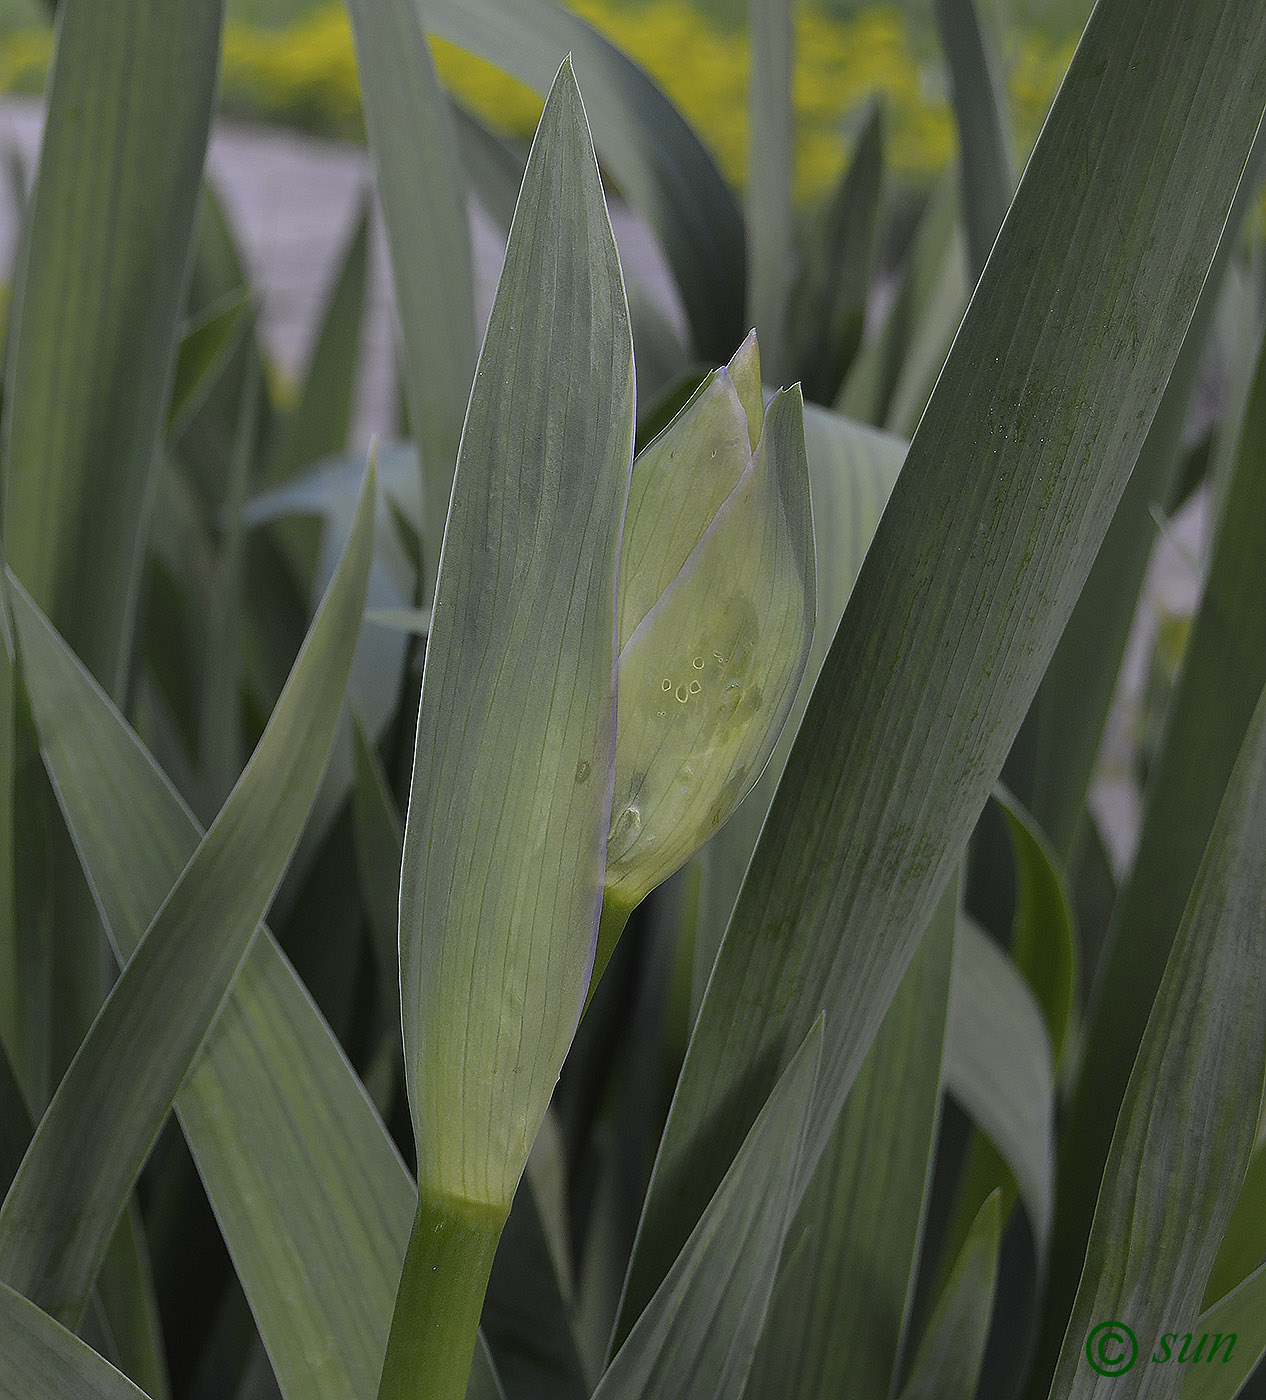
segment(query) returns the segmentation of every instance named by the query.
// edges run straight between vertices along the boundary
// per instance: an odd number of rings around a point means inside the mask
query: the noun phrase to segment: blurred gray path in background
[[[222,123],[215,128],[208,171],[226,206],[261,303],[261,332],[278,367],[292,378],[301,374],[326,291],[370,181],[368,154],[358,146],[322,141],[278,129]],[[1127,768],[1134,745],[1133,720],[1161,614],[1190,613],[1199,596],[1199,571],[1207,549],[1204,503],[1199,496],[1177,519],[1155,553],[1106,737],[1102,772],[1091,797],[1119,864],[1132,858],[1138,818],[1138,793]],[[375,221],[355,425],[356,444],[363,446],[374,433],[388,440],[395,435],[394,336],[386,246],[379,221]],[[681,313],[661,255],[647,229],[627,208],[615,206],[612,217],[621,256],[632,277],[663,307],[672,323],[681,327]],[[17,153],[29,178],[37,159],[42,119],[41,103],[30,99],[0,99],[0,154]],[[489,311],[504,247],[490,222],[476,209],[472,217],[476,270],[476,290],[481,326]],[[16,219],[10,192],[0,198],[0,280],[10,281],[17,238]]]
[[[276,366],[292,378],[301,374],[324,297],[372,177],[367,152],[357,145],[319,140],[278,128],[216,123],[207,172],[224,203],[261,302],[261,329]],[[354,428],[356,445],[365,446],[372,433],[388,439],[395,435],[394,337],[389,269],[381,222],[375,219],[365,323],[362,330],[362,372]],[[624,207],[615,207],[611,212],[622,259],[677,326],[682,322],[662,256],[645,227]],[[0,153],[17,152],[29,179],[38,157],[43,105],[36,99],[4,99],[0,101]],[[482,325],[490,308],[505,242],[478,208],[472,208],[477,302]],[[0,281],[11,282],[18,228],[10,190],[0,198]]]

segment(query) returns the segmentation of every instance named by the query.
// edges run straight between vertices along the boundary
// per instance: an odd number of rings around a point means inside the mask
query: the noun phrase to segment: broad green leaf
[[[979,1380],[995,1292],[1001,1224],[997,1195],[985,1202],[951,1272],[915,1354],[909,1375],[899,1393],[900,1400],[973,1400]]]
[[[1266,1265],[1262,1265],[1235,1289],[1203,1313],[1191,1329],[1196,1338],[1207,1334],[1210,1348],[1219,1348],[1217,1364],[1185,1364],[1180,1394],[1183,1400],[1235,1400],[1266,1353]]]
[[[635,467],[629,505],[630,547],[621,562],[620,640],[614,796],[607,849],[605,901],[628,911],[685,862],[729,815],[765,766],[796,694],[808,658],[815,607],[814,549],[801,399],[796,389],[773,399],[754,453],[747,447],[747,424],[728,376],[715,382],[729,387],[729,424],[741,434],[738,472],[731,489],[672,580],[632,630],[626,630],[642,610],[642,577],[643,541],[661,538],[660,521],[693,481],[710,476],[716,457],[697,445],[668,446],[663,454],[676,470],[675,490],[661,490]],[[600,943],[594,975],[600,975],[610,950]],[[675,523],[688,522],[693,512],[682,511]],[[663,437],[676,444],[672,427]]]
[[[322,311],[298,400],[275,427],[276,441],[267,461],[267,477],[273,481],[289,479],[302,468],[347,449],[360,354],[368,265],[370,204],[367,195],[361,201],[353,228]]]
[[[817,614],[808,660],[789,713],[763,773],[725,826],[713,837],[706,848],[700,913],[695,941],[694,995],[696,1003],[703,991],[773,795],[870,540],[904,458],[906,443],[812,405],[806,405],[804,417],[815,545]]]
[[[1050,1043],[1040,1009],[1011,959],[969,920],[963,920],[958,933],[944,1068],[946,1087],[1000,1153],[1014,1175],[1030,1219],[1040,1255],[1044,1257],[1049,1238],[1053,1191],[1054,1143],[1054,1094]],[[971,1201],[968,1208],[978,1210],[980,1201]]]
[[[1098,1195],[1083,1271],[1051,1388],[1052,1400],[1074,1400],[1093,1395],[1161,1400],[1180,1393],[1184,1368],[1142,1365],[1116,1377],[1102,1377],[1086,1361],[1087,1336],[1105,1319],[1118,1319],[1130,1327],[1143,1345],[1194,1318],[1250,1159],[1266,1082],[1266,1022],[1260,1014],[1266,985],[1266,705],[1264,689],[1233,770],[1181,921],[1128,1084]]]
[[[1164,508],[1180,468],[1183,432],[1200,374],[1222,282],[1266,168],[1266,132],[1264,128],[1250,153],[1217,250],[1153,420],[1101,548],[1057,648],[1007,768],[1007,783],[1039,823],[1058,856],[1066,860],[1074,841],[1156,533],[1154,510]],[[1085,1200],[1087,1193],[1076,1187],[1065,1199]],[[1129,1070],[1129,1054],[1117,1063],[1122,1071]],[[1100,1164],[1106,1143],[1100,1148],[1094,1169]]]
[[[820,1010],[828,1010],[821,1093],[811,1124],[805,1164],[814,1164],[935,903],[966,845],[1110,520],[1187,327],[1266,100],[1266,67],[1251,58],[1266,41],[1266,13],[1252,0],[1196,10],[1178,0],[1101,0],[1090,21],[886,507],[793,747],[702,1004],[657,1162],[626,1294],[622,1334],[657,1286],[743,1139],[756,1104]]]
[[[948,68],[953,106],[959,137],[959,162],[963,212],[972,280],[979,278],[1010,203],[1014,188],[1010,151],[1009,126],[1002,89],[976,0],[935,0],[934,13]]]
[[[110,692],[119,694],[126,679],[154,468],[166,415],[200,181],[216,84],[223,0],[66,0],[59,13],[44,138],[16,297],[16,323],[6,376],[4,448],[4,528],[8,564]]]
[[[794,117],[791,94],[794,60],[793,0],[747,0],[749,58],[746,223],[748,238],[747,308],[762,343],[767,374],[773,382],[784,382],[788,278],[795,252],[792,188]]]
[[[376,1390],[400,1266],[416,1204],[416,1190],[387,1133],[337,1042],[266,928],[256,938],[197,1062],[179,1092],[175,1107],[287,1400],[371,1400]],[[45,746],[46,762],[120,960],[126,961],[200,842],[201,829],[166,777],[60,638],[48,631],[45,646],[26,645],[27,683],[45,688],[50,709],[76,716],[59,744]],[[499,1392],[487,1366],[477,1372],[483,1400],[495,1400]]]
[[[210,809],[218,810],[228,796],[242,769],[242,635],[247,587],[243,511],[254,460],[259,422],[259,406],[264,392],[259,374],[248,364],[227,473],[224,507],[225,517],[206,616],[205,661],[199,721],[198,754]]]
[[[479,54],[539,92],[547,91],[561,57],[570,52],[588,97],[595,139],[605,167],[656,232],[680,292],[690,322],[696,356],[714,364],[723,363],[744,335],[744,228],[735,198],[697,135],[647,74],[576,14],[553,0],[427,0],[427,27],[463,48]]]
[[[883,113],[877,102],[871,108],[854,149],[852,159],[816,219],[803,251],[801,270],[792,292],[787,329],[792,367],[801,378],[806,398],[817,403],[831,405],[839,392],[860,345],[871,278],[883,172]]]
[[[939,1115],[942,1063],[959,882],[949,887],[885,1017],[789,1231],[768,1318],[744,1400],[810,1400],[845,1394],[853,1400],[887,1400],[896,1369],[917,1261],[925,1197]]]
[[[669,1273],[606,1370],[594,1394],[594,1400],[700,1400],[742,1395],[773,1288],[777,1266],[794,1207],[795,1183],[819,1066],[821,1022],[811,1029],[762,1108],[733,1163]]]
[[[0,1400],[101,1400],[147,1400],[146,1394],[72,1333],[17,1292],[0,1281]]]
[[[994,792],[1010,835],[1015,868],[1016,899],[1011,932],[1011,957],[1028,983],[1044,1017],[1050,1041],[1050,1054],[1058,1064],[1069,1030],[1077,984],[1076,947],[1071,913],[1055,857],[1033,820],[1004,789]]]
[[[120,1212],[177,1092],[230,988],[284,871],[316,789],[338,715],[359,627],[372,549],[373,472],[370,468],[352,540],[260,744],[225,806],[147,929],[44,1114],[0,1212],[0,1269],[8,1282],[70,1326],[78,1321]],[[76,714],[50,707],[36,677],[27,688],[43,746],[75,743]],[[48,648],[50,635],[24,588],[10,588],[20,653]]]
[[[1091,1202],[1132,1065],[1172,942],[1226,784],[1266,674],[1261,645],[1261,620],[1266,604],[1266,479],[1261,467],[1266,449],[1266,343],[1259,350],[1253,387],[1225,510],[1216,536],[1203,600],[1194,620],[1167,716],[1164,735],[1147,784],[1137,859],[1114,908],[1088,1018],[1080,1076],[1072,1097],[1060,1161],[1060,1227],[1067,1249],[1057,1253],[1057,1284],[1071,1297],[1090,1220]]]
[[[426,657],[401,889],[401,980],[406,1066],[424,1191],[507,1210],[578,1020],[593,956],[611,788],[616,564],[632,459],[633,397],[631,346],[620,271],[582,104],[569,63],[563,65],[538,129],[467,414]]]
[[[475,322],[472,265],[466,194],[449,107],[437,79],[423,26],[429,21],[432,7],[421,0],[350,0],[348,8],[352,23],[365,118],[392,259],[403,346],[402,372],[410,424],[420,455],[427,520],[438,523],[447,513],[462,424],[475,366]],[[438,527],[424,559],[426,596],[432,592],[438,558]]]

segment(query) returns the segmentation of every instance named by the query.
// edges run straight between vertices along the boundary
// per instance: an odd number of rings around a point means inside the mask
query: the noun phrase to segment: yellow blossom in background
[[[956,139],[939,63],[919,57],[904,13],[894,4],[877,4],[841,21],[803,8],[797,18],[797,58],[793,89],[797,120],[795,188],[802,203],[818,197],[836,180],[849,152],[850,118],[874,95],[885,103],[888,169],[901,180],[925,185],[954,158]],[[748,52],[744,32],[722,29],[684,0],[623,4],[615,0],[573,0],[573,8],[644,67],[668,93],[710,148],[728,179],[741,188],[746,164]],[[231,20],[225,30],[221,108],[231,115],[280,121],[328,136],[363,138],[353,46],[345,8],[331,0],[284,28],[266,28]],[[529,138],[540,113],[542,100],[523,85],[476,57],[437,40],[435,62],[443,80],[459,99],[507,135]],[[1018,31],[1006,36],[1003,53],[1017,141],[1022,150],[1031,145],[1070,58],[1073,45],[1055,43],[1038,31]],[[26,29],[0,38],[0,91],[38,92],[49,57],[48,31]]]

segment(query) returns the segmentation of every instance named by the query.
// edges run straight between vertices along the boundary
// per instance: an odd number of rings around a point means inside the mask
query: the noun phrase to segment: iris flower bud
[[[604,892],[604,925],[595,964],[595,982],[628,915],[648,892],[679,868],[731,814],[767,763],[806,665],[815,617],[815,567],[802,403],[799,387],[778,393],[762,413],[758,351],[753,333],[727,366],[716,371],[634,463],[619,573],[616,773]]]

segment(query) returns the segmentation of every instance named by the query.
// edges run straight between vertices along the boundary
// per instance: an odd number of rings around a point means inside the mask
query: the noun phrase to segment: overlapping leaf
[[[164,1118],[226,995],[279,883],[312,801],[340,709],[360,623],[372,549],[373,472],[371,467],[348,549],[255,754],[206,837],[152,920],[45,1113],[0,1211],[0,1271],[8,1282],[71,1326],[78,1321],[117,1219]],[[28,687],[43,745],[73,744],[76,716],[52,706],[36,680]],[[49,633],[23,589],[11,588],[20,648],[48,643]]]
[[[1090,1330],[1109,1318],[1124,1321],[1146,1349],[1166,1331],[1186,1332],[1194,1321],[1220,1241],[1228,1224],[1253,1147],[1266,1083],[1266,1022],[1260,1014],[1266,981],[1266,694],[1263,690],[1235,764],[1173,945],[1122,1104],[1098,1197],[1085,1263],[1050,1392],[1052,1400],[1102,1396],[1165,1400],[1182,1390],[1183,1367],[1141,1365],[1122,1375],[1105,1377],[1086,1363],[1084,1352]]]
[[[662,1277],[745,1134],[751,1111],[820,1009],[829,1008],[821,1094],[805,1161],[815,1161],[930,912],[962,851],[1102,539],[1181,343],[1266,101],[1266,14],[1251,0],[1193,9],[1177,0],[1102,0],[1092,17],[898,479],[801,727],[704,999],[658,1161],[626,1297],[623,1335]]]

